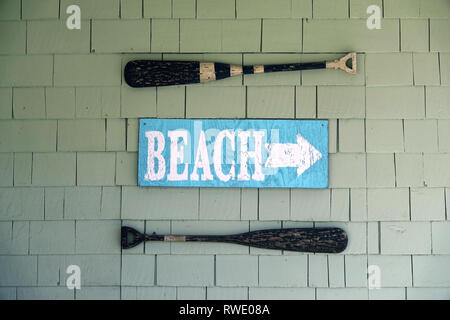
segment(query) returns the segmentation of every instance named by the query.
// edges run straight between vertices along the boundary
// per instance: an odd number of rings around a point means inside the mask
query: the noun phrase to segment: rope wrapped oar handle
[[[337,69],[342,70],[350,74],[356,74],[357,68],[356,53],[352,52],[339,59],[331,61],[297,63],[241,66],[214,62],[183,61],[134,60],[127,63],[124,70],[124,75],[126,83],[132,87],[152,87],[201,83],[228,78],[233,76],[242,75],[289,71],[321,69]]]
[[[122,249],[128,249],[136,246],[145,241],[185,242],[220,242],[246,245],[259,248],[316,253],[339,253],[346,249],[348,238],[346,232],[339,228],[298,228],[276,229],[261,230],[229,235],[170,235],[144,234],[130,227],[123,226],[121,230],[121,243]]]

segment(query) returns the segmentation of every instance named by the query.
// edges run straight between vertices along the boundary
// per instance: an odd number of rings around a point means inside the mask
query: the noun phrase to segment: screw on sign
[[[328,122],[324,120],[240,120],[218,119],[197,120],[183,119],[141,119],[139,131],[139,155],[138,176],[139,186],[206,187],[302,188],[326,188],[328,184]]]

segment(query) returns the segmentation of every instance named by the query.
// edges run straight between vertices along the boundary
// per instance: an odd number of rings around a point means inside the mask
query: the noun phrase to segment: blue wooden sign
[[[195,119],[140,119],[139,134],[138,186],[209,187],[244,187],[267,188],[326,188],[328,184],[328,120],[253,120],[209,119],[205,120]]]

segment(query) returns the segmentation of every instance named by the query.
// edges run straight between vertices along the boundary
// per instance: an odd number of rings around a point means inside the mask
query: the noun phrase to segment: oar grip
[[[124,226],[122,226],[121,231],[121,245],[122,249],[127,249],[132,248],[136,246],[141,243],[145,239],[145,235],[144,235],[138,231],[130,227]]]
[[[331,69],[340,69],[348,73],[352,74],[356,74],[357,70],[356,53],[352,52],[343,57],[338,60],[337,60],[326,62],[326,68]],[[351,66],[352,64],[352,68],[347,67],[347,62],[350,58],[352,61]]]
[[[181,236],[169,235],[165,235],[164,237],[164,241],[167,242],[185,242],[186,240],[186,236]]]

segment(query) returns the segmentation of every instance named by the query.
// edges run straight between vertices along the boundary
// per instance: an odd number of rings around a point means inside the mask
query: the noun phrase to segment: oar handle
[[[305,70],[320,69],[339,69],[351,74],[355,74],[357,71],[356,53],[352,52],[339,59],[331,61],[302,63],[276,64],[263,65],[237,66],[231,66],[230,71],[230,75],[249,74],[268,73],[272,72],[293,71]],[[347,61],[351,58],[351,68],[347,66]]]
[[[133,228],[126,226],[121,226],[121,245],[122,249],[127,249],[132,248],[138,245],[142,242],[147,241],[157,241],[174,242],[197,241],[219,241],[221,240],[220,236],[198,236],[170,235],[158,235],[154,233],[152,234],[145,234],[140,232]]]
[[[153,234],[144,234],[138,231],[133,228],[126,226],[122,226],[121,229],[121,245],[122,249],[127,249],[132,248],[138,245],[142,242],[147,241],[164,241],[164,236]]]
[[[318,69],[322,69],[326,68],[326,62],[313,62],[311,63],[301,63],[281,64],[263,65],[243,66],[243,74],[249,74],[268,73],[273,72],[292,71],[307,70]]]

